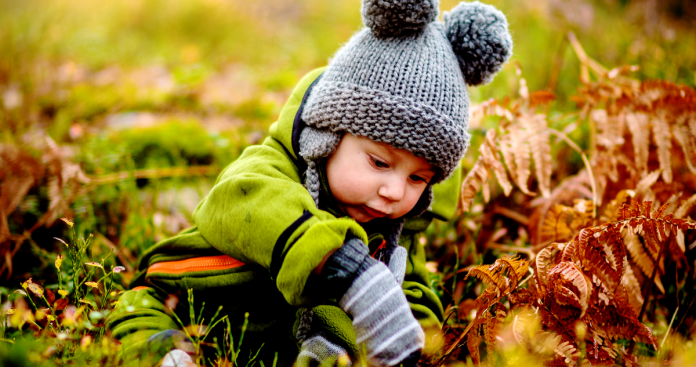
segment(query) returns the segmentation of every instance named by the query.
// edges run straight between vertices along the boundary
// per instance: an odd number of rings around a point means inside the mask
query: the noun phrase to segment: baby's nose
[[[403,199],[405,192],[406,185],[405,181],[397,177],[391,177],[390,179],[386,180],[380,188],[378,192],[379,195],[390,201],[399,201]]]

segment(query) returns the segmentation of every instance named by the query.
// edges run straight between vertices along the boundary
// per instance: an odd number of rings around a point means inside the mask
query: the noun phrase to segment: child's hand
[[[389,269],[393,274],[396,281],[399,285],[402,285],[404,280],[406,270],[408,253],[405,247],[400,246],[396,246],[393,251],[389,257],[389,261],[387,265]]]
[[[376,366],[394,366],[400,364],[415,366],[420,356],[420,352],[424,346],[425,336],[420,325],[411,312],[410,306],[395,276],[385,264],[370,257],[366,246],[359,240],[353,239],[348,241],[328,259],[321,274],[326,282],[325,287],[328,293],[339,292],[339,306],[352,317],[357,343],[365,346],[367,352],[368,364]],[[405,261],[399,249],[391,259],[396,267],[397,263],[405,270]],[[398,269],[399,280],[403,279],[402,271]]]
[[[410,306],[401,288],[397,283],[391,271],[382,262],[377,262],[357,278],[339,302],[340,307],[352,316],[358,344],[364,343],[367,351],[367,357],[371,365],[384,366],[394,366],[398,364],[413,366],[417,363],[425,341],[425,335],[420,325],[411,312]]]
[[[350,367],[352,363],[347,351],[340,346],[330,342],[319,333],[302,342],[301,350],[296,362],[297,367],[321,366]]]

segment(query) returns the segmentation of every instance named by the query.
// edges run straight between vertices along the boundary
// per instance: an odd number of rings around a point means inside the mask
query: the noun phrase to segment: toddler
[[[232,339],[237,365],[316,365],[326,363],[347,366],[360,362],[375,366],[416,365],[425,343],[424,327],[441,325],[443,306],[429,287],[422,246],[403,234],[423,229],[432,217],[441,214],[433,203],[433,186],[451,176],[469,145],[467,85],[487,83],[511,55],[512,44],[504,15],[489,5],[463,2],[438,21],[437,0],[363,0],[362,14],[365,27],[335,54],[327,67],[308,73],[296,87],[263,144],[250,147],[222,172],[212,190],[193,212],[194,227],[155,245],[143,257],[131,290],[123,293],[107,324],[122,345],[126,362],[169,365],[190,363],[193,348],[180,326],[196,323],[200,309],[206,324],[222,305],[219,315],[229,316],[230,330],[217,324],[204,344],[212,349],[230,347],[222,341]],[[435,203],[451,207],[454,203],[437,198]],[[189,304],[187,289],[193,289],[194,304]],[[214,357],[215,350],[203,352],[206,358]],[[192,305],[197,314],[188,313]]]

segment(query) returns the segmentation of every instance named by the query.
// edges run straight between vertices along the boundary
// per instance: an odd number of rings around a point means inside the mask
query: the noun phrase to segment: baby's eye
[[[426,178],[419,176],[415,175],[411,175],[410,178],[412,181],[417,182],[426,182],[427,184],[428,180]]]
[[[376,167],[381,168],[388,168],[389,166],[388,164],[380,160],[373,158],[372,159]]]

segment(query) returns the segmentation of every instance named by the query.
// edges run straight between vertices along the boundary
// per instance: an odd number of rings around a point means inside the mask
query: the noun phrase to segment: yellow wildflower
[[[38,296],[43,296],[44,292],[44,289],[39,285],[35,283],[33,283],[32,278],[31,278],[21,284],[24,289],[28,289],[32,292]]]
[[[65,290],[59,289],[58,292],[61,296],[63,299],[67,294],[68,296],[69,292]]]
[[[66,218],[60,218],[60,220],[61,220],[67,224],[72,228],[74,224],[73,222]]]
[[[63,259],[62,255],[58,255],[55,261],[55,266],[58,271],[60,271]]]
[[[93,288],[98,288],[98,283],[96,282],[85,282],[84,284]]]

